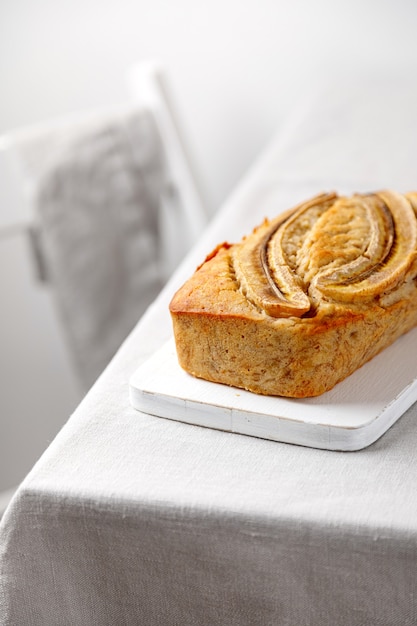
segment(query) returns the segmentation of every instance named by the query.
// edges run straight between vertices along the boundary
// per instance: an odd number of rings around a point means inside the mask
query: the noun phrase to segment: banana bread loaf
[[[348,197],[330,193],[322,194],[271,220],[266,220],[239,243],[219,245],[174,296],[170,304],[178,359],[181,367],[194,376],[264,394],[299,398],[320,395],[344,379],[399,337],[417,324],[417,193],[401,194],[388,190],[370,194],[358,194]]]

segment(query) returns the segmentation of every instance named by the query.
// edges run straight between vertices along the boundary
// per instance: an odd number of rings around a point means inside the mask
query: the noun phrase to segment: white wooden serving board
[[[166,344],[138,369],[130,380],[130,399],[133,407],[145,413],[191,424],[283,442],[323,449],[351,451],[362,449],[375,441],[388,430],[417,399],[417,328],[401,338],[330,391],[316,398],[294,399],[259,395],[235,388],[194,378],[182,370],[178,364],[173,339]]]

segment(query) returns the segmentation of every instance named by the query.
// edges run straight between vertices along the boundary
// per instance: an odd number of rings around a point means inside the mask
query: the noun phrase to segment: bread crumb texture
[[[348,197],[326,192],[271,220],[266,220],[238,244],[219,244],[171,300],[170,307],[179,364],[192,376],[241,388],[260,394],[300,398],[320,395],[332,388],[417,324],[417,193],[401,194],[388,190],[369,194],[358,194]]]

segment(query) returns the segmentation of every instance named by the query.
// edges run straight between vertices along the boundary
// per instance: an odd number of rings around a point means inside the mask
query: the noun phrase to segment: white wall
[[[414,80],[417,57],[417,2],[409,0],[189,0],[0,0],[0,132],[76,111],[117,104],[127,100],[126,70],[132,63],[151,58],[165,64],[174,97],[211,211],[215,212],[275,131],[280,129],[292,107],[321,80],[365,68],[384,71],[400,67]],[[10,275],[12,256],[19,253],[15,268],[25,261],[24,242],[16,240],[1,249],[0,287],[3,300],[0,316],[2,361],[8,369],[0,374],[0,492],[19,481],[67,417],[78,394],[54,323],[48,319],[48,296],[38,287],[27,286],[30,270],[27,265],[19,270],[26,291],[19,291]],[[5,319],[19,320],[23,311],[32,325],[23,332],[19,326],[8,329]],[[16,313],[4,304],[6,286],[13,295]],[[6,383],[13,374],[16,385]],[[22,371],[27,383],[22,389]]]
[[[137,60],[156,58],[166,65],[172,88],[212,211],[219,206],[298,98],[333,66],[343,71],[350,66],[377,65],[388,68],[417,60],[417,2],[411,0],[78,0],[0,0],[0,133],[14,127],[76,110],[120,102],[128,96],[124,80],[126,67]]]

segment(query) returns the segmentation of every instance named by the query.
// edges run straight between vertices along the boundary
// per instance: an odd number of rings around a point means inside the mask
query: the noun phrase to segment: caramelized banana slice
[[[248,300],[271,316],[276,317],[301,316],[310,310],[311,304],[300,280],[291,267],[290,254],[286,254],[286,247],[283,242],[296,221],[304,221],[305,226],[301,228],[303,236],[310,223],[306,216],[311,209],[318,215],[327,209],[337,196],[332,193],[320,195],[294,209],[291,213],[285,215],[271,223],[268,227],[260,229],[251,235],[244,243],[237,248],[233,256],[234,268],[240,287]]]
[[[335,269],[319,271],[312,283],[312,289],[317,288],[323,295],[336,301],[349,302],[360,299],[369,299],[393,289],[404,277],[416,257],[417,239],[417,223],[413,209],[406,197],[391,191],[384,191],[371,196],[356,197],[356,201],[365,206],[369,228],[368,244],[363,253],[349,263]]]

